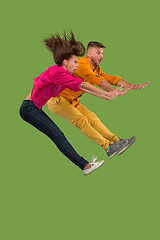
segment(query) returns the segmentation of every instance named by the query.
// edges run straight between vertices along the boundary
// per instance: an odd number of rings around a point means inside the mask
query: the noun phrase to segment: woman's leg
[[[62,132],[57,126],[43,111],[38,109],[34,104],[32,101],[25,100],[22,104],[20,110],[20,114],[22,118],[23,119],[29,123],[48,136],[56,145],[63,154],[68,158],[76,165],[80,167],[83,170],[88,163],[82,156],[81,158],[68,141]]]

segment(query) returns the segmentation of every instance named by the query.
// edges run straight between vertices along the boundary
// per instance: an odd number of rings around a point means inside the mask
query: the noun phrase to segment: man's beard
[[[91,56],[91,62],[94,67],[100,66],[94,61],[94,60]]]

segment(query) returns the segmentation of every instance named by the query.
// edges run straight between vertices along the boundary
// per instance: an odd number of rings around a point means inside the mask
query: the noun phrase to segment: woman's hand
[[[118,88],[113,91],[109,92],[106,93],[107,96],[111,97],[115,95],[116,93],[117,96],[121,96],[128,92],[131,88],[132,87],[128,87],[123,90],[122,87],[122,86]]]
[[[115,94],[110,97],[106,96],[105,95],[105,99],[108,101],[110,101],[114,99],[119,95]]]
[[[118,95],[118,91],[123,88],[121,87],[118,88],[113,91],[107,92],[106,91],[106,95],[109,97],[113,97],[112,96]]]
[[[121,96],[127,93],[131,88],[132,87],[128,87],[123,90],[122,89],[118,92],[118,96]]]
[[[82,82],[79,86],[81,90],[92,95],[97,97],[100,98],[107,100],[109,100],[109,101],[117,97],[118,96],[118,92],[117,88],[114,92],[113,90],[112,93],[109,92],[104,91],[88,83],[84,82]],[[111,96],[108,96],[108,92],[109,93],[110,93],[109,95]]]

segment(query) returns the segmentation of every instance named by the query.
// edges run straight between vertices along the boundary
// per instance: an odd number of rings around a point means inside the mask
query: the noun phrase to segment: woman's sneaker
[[[109,145],[109,149],[106,150],[108,157],[111,158],[117,154],[119,154],[119,155],[123,153],[126,149],[130,147],[136,139],[136,137],[133,137],[129,139],[121,139],[117,142],[113,142],[115,143]]]
[[[92,157],[92,162],[90,163],[91,165],[91,167],[85,170],[83,170],[84,175],[86,176],[92,172],[96,170],[103,165],[105,161],[103,160],[99,162],[95,162],[97,161],[97,157]]]

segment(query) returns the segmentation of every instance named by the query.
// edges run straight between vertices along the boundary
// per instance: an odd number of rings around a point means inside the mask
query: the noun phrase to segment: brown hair
[[[49,38],[44,39],[43,41],[49,50],[53,55],[55,63],[59,66],[61,66],[64,59],[68,60],[74,55],[79,56],[83,56],[85,52],[85,49],[82,43],[78,41],[76,41],[74,35],[72,31],[71,30],[70,35],[66,35],[65,31],[64,31],[62,39],[58,33],[57,33],[53,35]]]
[[[93,41],[94,42],[89,42],[87,48],[87,52],[89,48],[92,47],[105,48],[106,48],[103,44],[99,42]]]

